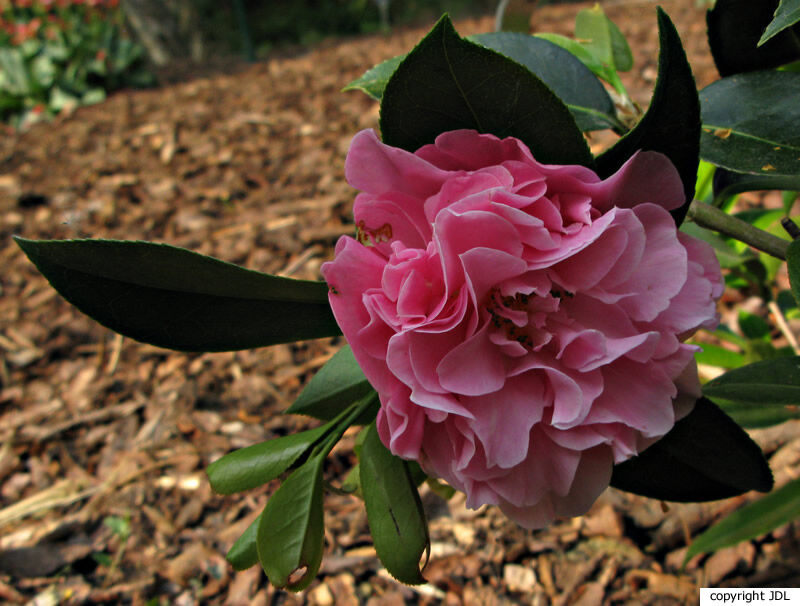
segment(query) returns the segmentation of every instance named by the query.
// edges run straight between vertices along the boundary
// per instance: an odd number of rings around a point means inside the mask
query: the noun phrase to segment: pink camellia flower
[[[332,310],[357,360],[382,401],[376,424],[382,441],[397,456],[418,461],[424,470],[466,493],[468,507],[494,503],[521,526],[541,528],[557,516],[582,515],[608,485],[613,464],[627,460],[668,432],[678,418],[688,413],[700,392],[693,355],[697,348],[682,342],[698,328],[717,325],[716,300],[722,293],[721,271],[710,247],[678,231],[668,211],[684,203],[680,175],[665,155],[641,151],[605,181],[583,166],[540,165],[521,141],[462,130],[445,133],[413,154],[382,144],[371,130],[355,136],[345,164],[348,182],[361,191],[353,205],[359,238],[341,237],[333,260],[322,266]]]

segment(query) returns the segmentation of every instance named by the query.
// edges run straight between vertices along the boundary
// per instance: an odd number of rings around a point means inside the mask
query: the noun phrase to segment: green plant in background
[[[107,568],[106,583],[110,582],[116,574],[125,552],[131,532],[130,519],[130,513],[123,517],[115,516],[108,516],[104,518],[103,523],[118,540],[118,545],[115,553],[113,557],[106,553],[102,552],[92,554],[93,559],[99,564]]]
[[[16,127],[23,127],[42,119],[51,117],[65,110],[102,101],[109,92],[126,87],[140,87],[152,85],[155,77],[146,69],[143,48],[125,35],[122,16],[117,0],[5,0],[0,3],[0,119]]]

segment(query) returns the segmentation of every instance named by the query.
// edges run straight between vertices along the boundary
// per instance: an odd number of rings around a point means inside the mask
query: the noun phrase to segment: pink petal
[[[493,135],[487,134],[481,134],[473,130],[457,130],[443,133],[438,136],[433,144],[424,146],[416,152],[418,156],[441,168],[448,170],[477,170],[483,167],[497,165],[509,160],[516,160],[534,162],[529,150],[516,139],[508,138],[502,140]]]
[[[685,194],[679,173],[670,160],[663,154],[651,151],[635,153],[614,175],[603,181],[595,196],[596,206],[604,212],[614,206],[622,208],[632,208],[640,204],[647,203],[655,204],[669,211],[679,207],[685,202]]]
[[[645,250],[640,263],[626,282],[615,289],[618,292],[625,292],[629,294],[619,301],[619,305],[628,312],[632,319],[642,321],[651,321],[670,305],[670,301],[682,288],[687,276],[686,250],[678,241],[674,223],[668,213],[660,207],[650,204],[640,204],[633,211],[641,221],[646,235]]]
[[[481,211],[470,211],[463,214],[456,214],[450,208],[438,213],[434,229],[434,237],[439,249],[443,265],[446,284],[452,289],[463,283],[463,270],[459,257],[462,253],[474,248],[493,248],[519,258],[522,251],[522,245],[514,226],[506,220],[492,213]]]
[[[501,283],[524,273],[528,267],[525,261],[516,256],[492,248],[481,247],[471,249],[461,254],[460,258],[467,283],[473,296],[473,304],[481,305],[491,289]]]
[[[346,180],[355,188],[363,192],[378,195],[388,192],[398,192],[419,199],[421,204],[424,199],[438,191],[451,174],[440,169],[416,155],[401,149],[385,145],[380,141],[372,129],[360,131],[353,139],[345,163]]]
[[[545,387],[541,379],[534,372],[509,379],[499,391],[487,395],[463,398],[465,407],[471,411],[474,417],[471,426],[483,446],[487,465],[508,468],[518,465],[528,454],[530,429],[541,420],[546,403],[545,394]]]
[[[499,390],[505,382],[506,375],[503,357],[489,339],[489,329],[490,323],[487,322],[478,332],[456,347],[446,355],[438,365],[436,370],[439,376],[439,381],[443,388],[457,394],[476,396],[487,394]]]

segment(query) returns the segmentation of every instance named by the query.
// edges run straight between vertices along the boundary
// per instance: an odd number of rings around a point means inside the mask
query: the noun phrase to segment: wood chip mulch
[[[185,355],[123,339],[76,312],[53,291],[11,240],[13,233],[31,238],[100,237],[168,242],[266,272],[315,280],[339,235],[354,232],[350,211],[354,193],[343,179],[343,161],[351,136],[360,129],[377,126],[378,106],[360,93],[340,93],[341,87],[377,62],[411,49],[429,26],[374,37],[323,43],[306,54],[197,74],[156,90],[125,92],[19,135],[8,131],[0,137],[0,550],[0,602],[11,604],[293,604],[390,606],[397,604],[680,604],[696,602],[700,586],[791,586],[800,583],[799,526],[790,525],[761,538],[681,565],[687,542],[712,522],[758,495],[699,505],[667,504],[608,490],[587,515],[535,532],[522,530],[494,509],[467,510],[458,495],[448,502],[425,492],[433,545],[423,587],[406,587],[392,580],[374,556],[362,503],[350,496],[326,495],[326,553],[318,581],[298,595],[271,588],[259,568],[235,573],[223,556],[276,488],[275,482],[240,496],[213,495],[202,471],[210,462],[233,449],[310,427],[313,421],[280,414],[343,341],[328,339],[233,353]],[[637,56],[636,68],[626,79],[637,100],[646,105],[655,77],[657,40],[654,2],[605,2],[604,7],[631,40]],[[661,3],[677,22],[702,85],[716,78],[705,46],[703,14],[693,0],[666,0]],[[798,475],[800,460],[799,424],[790,423],[756,433],[769,456],[779,485]],[[532,23],[536,30],[571,33],[574,14],[582,5],[556,5],[537,10]],[[326,477],[336,484],[353,464],[353,434],[348,432],[327,463]],[[463,34],[492,30],[488,17],[456,24]]]

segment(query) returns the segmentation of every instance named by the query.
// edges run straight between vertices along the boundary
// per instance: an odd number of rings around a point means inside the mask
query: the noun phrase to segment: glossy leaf
[[[715,403],[739,425],[745,428],[760,428],[776,425],[792,419],[800,419],[800,407],[792,405],[768,404],[758,404],[735,402],[730,402],[716,398]]]
[[[713,179],[714,205],[719,207],[726,200],[732,196],[745,192],[771,190],[800,190],[800,175],[786,175],[772,176],[761,174],[740,173],[717,167]]]
[[[800,239],[791,242],[788,248],[787,255],[787,265],[790,283],[791,287],[791,291],[797,304],[800,305]]]
[[[220,494],[231,494],[252,489],[276,478],[290,467],[316,444],[332,427],[328,424],[310,430],[275,438],[234,451],[222,457],[209,465],[206,471],[212,488]]]
[[[584,132],[603,129],[623,130],[624,126],[617,119],[613,102],[604,88],[588,67],[571,52],[551,42],[544,33],[535,37],[525,34],[505,32],[470,35],[469,40],[500,53],[523,65],[544,82],[567,106],[580,129]],[[367,71],[364,75],[347,85],[344,90],[360,90],[377,100],[381,100],[387,82],[406,55],[401,55],[388,60]],[[592,61],[591,55],[576,42],[572,41]]]
[[[322,487],[322,467],[325,457],[323,453],[313,457],[292,473],[269,500],[261,516],[257,531],[257,546],[258,558],[271,584],[278,588],[287,588],[296,592],[307,587],[316,576],[321,562],[324,542]]]
[[[468,39],[512,59],[527,68],[540,79],[567,105],[580,129],[585,132],[594,130],[609,129],[621,130],[625,128],[618,120],[613,102],[603,86],[587,67],[570,52],[545,39],[519,33],[500,32],[475,35]]]
[[[327,287],[324,283],[289,279],[260,273],[176,247],[148,242],[108,240],[31,240],[15,238],[19,245],[56,290],[70,303],[105,326],[134,339],[167,348],[189,351],[228,351],[340,334],[327,300]]]
[[[378,556],[390,574],[401,582],[408,584],[418,584],[426,582],[418,569],[422,555],[430,549],[425,517],[421,502],[407,462],[393,455],[381,442],[374,424],[369,428],[362,447],[360,459],[360,479],[371,533]]]
[[[662,500],[686,502],[716,500],[741,494],[750,490],[769,491],[773,483],[771,472],[761,450],[742,429],[712,402],[705,398],[700,398],[691,413],[676,423],[672,430],[664,437],[637,456],[615,466],[610,485],[622,490]]]
[[[595,4],[593,8],[580,10],[576,16],[575,31],[575,38],[579,40],[584,47],[602,63],[617,71],[629,71],[633,65],[632,53],[624,36],[616,25],[607,17],[599,4]]]
[[[800,479],[795,479],[768,495],[732,513],[697,537],[691,543],[684,558],[684,564],[697,554],[715,551],[748,540],[761,536],[797,519],[800,514]]]
[[[329,421],[339,414],[349,405],[365,396],[373,390],[358,364],[349,345],[345,345],[315,374],[292,405],[287,409],[286,413],[306,415]],[[371,418],[363,422],[358,422],[355,424],[365,424],[371,422]]]
[[[617,94],[624,96],[627,94],[624,86],[617,72],[614,68],[603,63],[589,50],[579,41],[559,34],[549,33],[535,33],[535,37],[548,41],[558,46],[571,54],[576,58],[597,77],[610,84]],[[625,128],[618,132],[623,132],[628,129]]]
[[[460,129],[472,129],[501,137],[516,136],[529,147],[537,160],[543,163],[593,165],[593,158],[583,137],[568,109],[544,83],[523,66],[494,51],[459,37],[449,18],[445,15],[399,66],[386,86],[382,100],[380,125],[384,143],[412,151],[433,142],[440,133]]]
[[[800,26],[795,25],[777,34],[769,41],[759,46],[762,36],[772,20],[778,5],[778,0],[717,0],[714,8],[707,13],[707,27],[709,44],[718,72],[724,77],[745,72],[769,69],[800,59],[800,45],[797,41]]]
[[[762,404],[781,404],[800,405],[800,357],[786,357],[761,361],[730,371],[710,381],[703,386],[703,394],[711,398],[719,397],[729,401]]]
[[[240,536],[226,554],[226,558],[236,571],[246,570],[258,563],[257,534],[261,516],[260,514]]]
[[[658,76],[652,100],[646,113],[635,127],[608,150],[597,158],[598,172],[603,179],[617,171],[637,150],[657,151],[666,155],[676,167],[682,179],[686,198],[683,206],[670,212],[678,225],[681,224],[694,195],[698,163],[700,128],[700,111],[694,79],[677,31],[667,15],[659,7],[658,14],[660,46]]]
[[[780,32],[800,21],[800,0],[781,0],[774,14],[774,17],[759,40],[757,45],[761,46]]]
[[[357,79],[349,83],[342,91],[359,90],[376,100],[380,101],[387,83],[396,70],[399,64],[405,59],[405,55],[400,55],[384,61],[370,69]]]
[[[703,159],[730,170],[770,176],[784,175],[796,177],[800,172],[800,129],[796,128],[800,120],[800,73],[771,71],[734,75],[715,82],[700,91],[703,128],[700,153]]]

